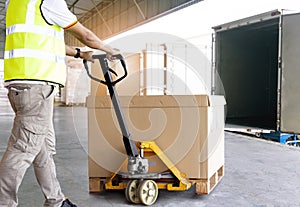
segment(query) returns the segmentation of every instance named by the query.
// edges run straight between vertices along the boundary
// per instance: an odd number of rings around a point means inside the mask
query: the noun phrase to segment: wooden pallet
[[[195,181],[196,185],[196,194],[209,194],[216,186],[223,177],[224,175],[224,166],[222,166],[208,179],[203,179],[197,180]]]
[[[100,193],[105,191],[104,184],[106,180],[105,178],[90,177],[89,180],[89,192],[92,193]]]
[[[223,177],[224,175],[224,166],[222,166],[208,179],[190,179],[191,182],[196,185],[196,191],[195,189],[196,194],[209,194],[217,185]],[[105,184],[108,180],[110,178],[102,178],[94,177],[90,177],[89,180],[89,192],[92,193],[100,193],[105,191]]]

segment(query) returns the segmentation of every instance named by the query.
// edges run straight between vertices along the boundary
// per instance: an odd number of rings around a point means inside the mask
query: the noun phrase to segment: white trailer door
[[[282,31],[282,77],[281,104],[281,119],[280,126],[282,132],[289,132],[296,133],[300,134],[300,13],[283,16],[282,23],[283,26]]]

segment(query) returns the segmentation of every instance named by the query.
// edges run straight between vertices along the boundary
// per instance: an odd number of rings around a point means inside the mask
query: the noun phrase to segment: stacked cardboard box
[[[87,75],[86,74],[83,63],[81,59],[76,59],[72,57],[67,57],[67,78],[65,86],[62,93],[63,99],[62,97],[63,102],[67,105],[84,105],[86,101],[86,97],[89,95],[90,89],[90,81]]]

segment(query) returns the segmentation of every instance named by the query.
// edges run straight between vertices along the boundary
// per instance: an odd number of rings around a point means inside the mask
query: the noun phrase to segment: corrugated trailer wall
[[[180,9],[202,1],[202,0],[158,0],[115,0],[110,3],[106,3],[106,1],[104,1],[97,6],[84,18],[79,21],[86,26],[98,35],[101,39],[106,39],[115,35],[133,28],[142,24],[146,23],[159,17],[170,13]],[[66,32],[65,38],[67,44],[72,45],[81,45],[81,43],[75,39],[70,35]]]
[[[280,127],[282,131],[296,133],[300,134],[300,92],[299,94],[300,87],[300,83],[299,79],[300,75],[300,29],[299,25],[300,21],[300,13],[283,16],[282,21],[282,71],[281,96],[280,119]]]

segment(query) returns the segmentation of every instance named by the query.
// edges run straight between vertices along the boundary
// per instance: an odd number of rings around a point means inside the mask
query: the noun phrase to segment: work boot
[[[77,206],[70,202],[69,199],[65,199],[62,204],[61,207],[77,207]]]

